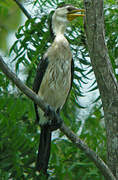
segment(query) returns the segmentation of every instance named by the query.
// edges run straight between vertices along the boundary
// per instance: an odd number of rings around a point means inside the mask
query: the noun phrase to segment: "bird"
[[[84,12],[84,9],[79,9],[70,4],[66,4],[58,7],[57,8],[52,15],[50,28],[51,34],[53,37],[53,42],[44,54],[39,63],[37,67],[37,70],[33,85],[33,91],[46,103],[59,115],[61,110],[63,107],[67,99],[69,94],[72,87],[73,78],[74,70],[74,62],[72,57],[72,53],[70,47],[70,45],[64,34],[65,34],[66,29],[68,26],[70,21],[74,20],[77,17],[83,17],[84,15],[85,14],[80,14],[80,12]],[[37,121],[38,121],[41,128],[39,147],[36,166],[38,171],[47,174],[48,164],[50,155],[51,143],[51,137],[52,131],[58,129],[61,125],[61,121],[59,122],[55,122],[50,120],[46,117],[41,118],[39,114],[37,105],[35,104],[34,104],[36,116]]]

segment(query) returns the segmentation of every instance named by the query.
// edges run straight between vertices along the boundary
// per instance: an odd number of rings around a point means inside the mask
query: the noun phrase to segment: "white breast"
[[[49,63],[45,74],[40,87],[39,91],[39,95],[44,101],[50,105],[56,110],[59,108],[62,108],[65,102],[69,92],[71,83],[71,64],[72,56],[69,45],[67,40],[63,41],[61,40],[65,40],[61,37],[57,37],[59,38],[56,38],[52,46],[53,47],[50,47],[45,55],[46,56],[48,57]]]

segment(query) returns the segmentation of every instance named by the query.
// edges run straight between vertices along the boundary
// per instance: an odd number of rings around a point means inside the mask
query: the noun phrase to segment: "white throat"
[[[56,36],[60,34],[64,35],[64,33],[65,33],[68,22],[67,21],[64,17],[58,17],[60,16],[56,17],[57,16],[53,15],[52,20],[52,27],[53,31]]]

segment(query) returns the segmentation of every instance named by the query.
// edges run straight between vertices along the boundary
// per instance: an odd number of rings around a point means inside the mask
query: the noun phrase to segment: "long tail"
[[[50,155],[51,143],[51,132],[49,128],[47,127],[49,126],[45,126],[41,127],[41,129],[40,140],[38,154],[37,158],[37,162],[36,167],[39,172],[41,172],[41,171],[45,174],[47,174],[48,163]]]

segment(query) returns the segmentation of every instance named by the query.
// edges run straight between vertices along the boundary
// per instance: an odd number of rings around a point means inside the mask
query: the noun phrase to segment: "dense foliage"
[[[0,175],[1,179],[6,180],[11,178],[14,179],[38,179],[39,175],[35,170],[35,164],[37,153],[39,140],[40,128],[35,122],[35,114],[33,108],[33,103],[29,99],[16,89],[12,83],[11,83],[0,70],[0,163]],[[66,36],[70,42],[74,60],[75,62],[75,70],[73,87],[69,98],[62,111],[61,116],[65,122],[74,132],[79,134],[84,141],[106,161],[106,143],[104,123],[104,118],[102,112],[101,104],[99,101],[99,94],[97,99],[90,99],[89,105],[92,104],[92,108],[87,108],[86,104],[79,102],[79,97],[85,96],[84,88],[87,86],[86,83],[92,81],[91,86],[87,90],[93,92],[97,89],[96,80],[91,81],[92,73],[92,69],[88,55],[85,34],[84,36],[83,19],[74,21],[67,30]],[[19,27],[16,33],[16,40],[10,50],[10,54],[11,64],[15,64],[16,73],[21,76],[25,83],[31,88],[35,74],[36,66],[42,56],[52,41],[48,28],[49,24],[49,11],[54,10],[61,1],[58,0],[36,1],[31,0],[31,4],[35,10],[33,18],[26,21],[25,24]],[[52,142],[51,156],[49,166],[50,179],[73,180],[79,179],[84,180],[90,180],[92,179],[97,180],[104,178],[94,164],[85,154],[74,146],[63,134],[58,131],[54,135]],[[118,13],[117,6],[117,2],[113,0],[105,1],[105,18],[106,40],[108,44],[108,48],[114,70],[117,77],[118,59],[118,41],[117,32],[118,34],[117,23],[118,19],[117,14]],[[7,6],[7,0],[2,3],[0,1],[0,16],[6,16],[6,13],[2,13],[5,7],[6,12],[10,12]],[[66,1],[76,6],[82,7],[82,2],[74,1]],[[83,109],[82,104],[85,108]],[[87,114],[85,117],[84,113]]]

